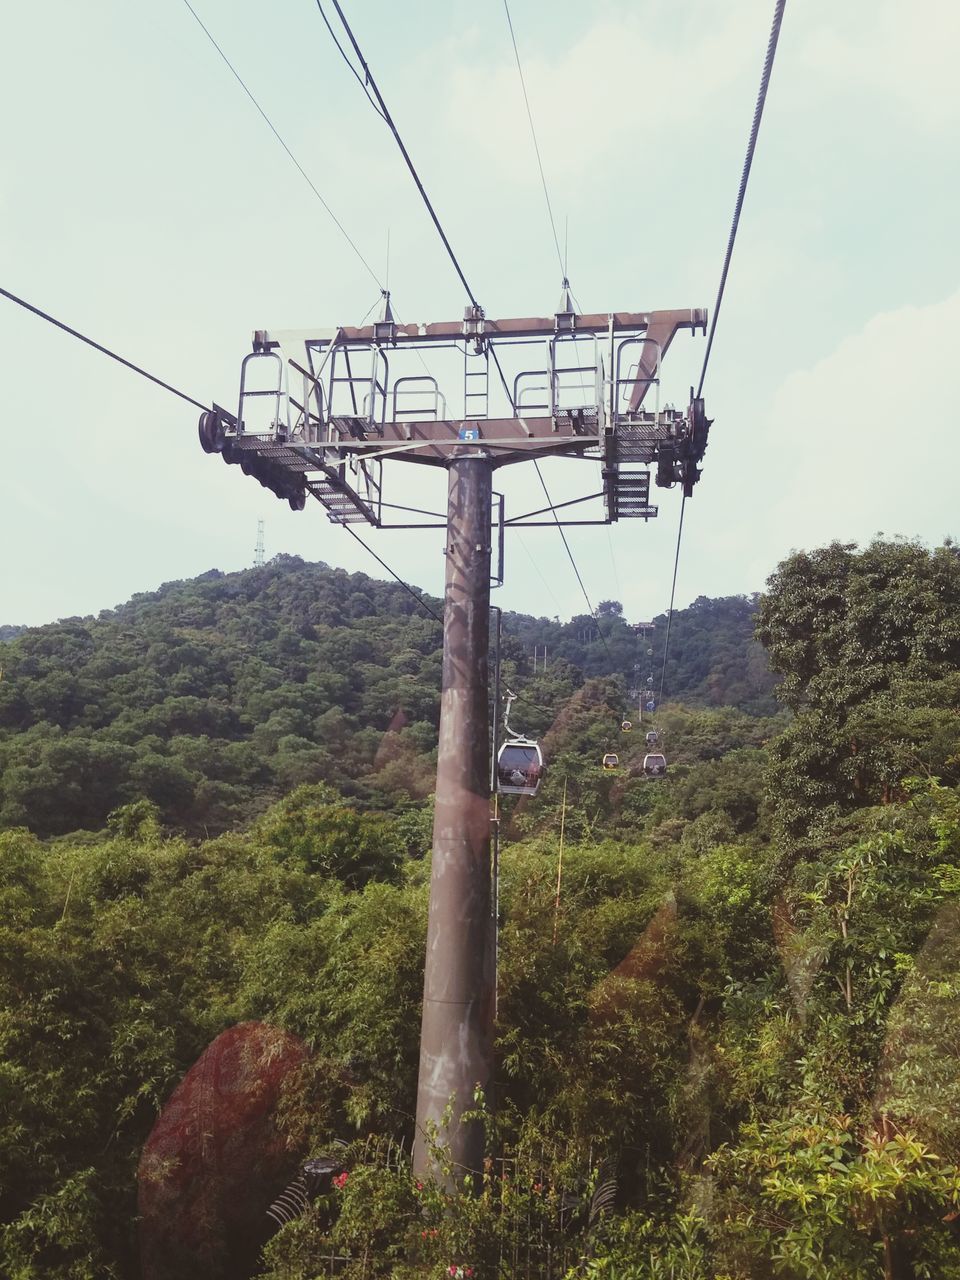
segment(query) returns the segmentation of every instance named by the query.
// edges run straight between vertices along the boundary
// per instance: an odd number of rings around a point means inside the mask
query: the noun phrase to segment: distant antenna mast
[[[257,523],[257,538],[254,556],[254,567],[262,567],[265,562],[264,521],[261,517]]]

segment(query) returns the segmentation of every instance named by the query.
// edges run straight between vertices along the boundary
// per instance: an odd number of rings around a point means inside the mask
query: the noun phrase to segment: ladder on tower
[[[468,421],[487,419],[489,415],[489,355],[486,347],[480,352],[470,352],[469,345],[464,344],[464,374],[463,379],[464,401],[464,419]]]

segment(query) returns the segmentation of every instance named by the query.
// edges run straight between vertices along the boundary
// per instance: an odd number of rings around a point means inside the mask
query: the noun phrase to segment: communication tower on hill
[[[264,521],[261,517],[257,523],[257,539],[254,554],[254,567],[262,567],[265,562],[264,525]]]

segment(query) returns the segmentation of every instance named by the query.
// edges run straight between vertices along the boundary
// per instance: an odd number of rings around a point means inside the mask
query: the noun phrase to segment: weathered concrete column
[[[455,458],[449,465],[448,514],[443,666],[436,801],[419,1072],[414,1170],[419,1173],[438,1173],[427,1134],[434,1129],[454,1168],[451,1184],[482,1168],[484,1135],[477,1123],[461,1124],[460,1114],[473,1108],[476,1085],[488,1090],[492,1071],[494,977],[490,944],[490,862],[488,665],[492,464],[485,456]]]

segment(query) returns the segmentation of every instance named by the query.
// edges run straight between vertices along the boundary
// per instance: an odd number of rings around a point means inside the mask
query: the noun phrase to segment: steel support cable
[[[426,612],[442,625],[444,620],[409,585],[356,533],[350,525],[343,524],[343,528],[367,551]]]
[[[364,77],[376,96],[384,118],[393,135],[444,246],[460,280],[472,304],[479,307],[477,299],[467,280],[414,165],[367,62],[347,20],[338,0],[331,0],[364,72]],[[554,512],[558,529],[591,614],[597,622],[598,630],[609,658],[609,649],[586,590],[581,576],[560,523]],[[494,362],[508,398],[512,402],[510,391],[495,351],[491,348]],[[549,505],[553,504],[539,468],[539,463],[534,463]]]
[[[696,395],[701,396],[712,348],[720,309],[737,233],[772,70],[786,0],[775,0],[775,10],[763,67],[758,95],[753,118],[730,231],[710,327],[702,370]]]
[[[385,116],[370,94],[366,83],[350,60],[334,30],[328,18],[320,0],[316,0],[317,7],[324,23],[341,56],[351,73],[360,85],[366,97],[378,115],[386,121]]]
[[[530,699],[522,695],[518,695],[514,694],[515,699],[535,709],[548,716],[555,717],[557,713],[555,709],[547,709],[536,703]]]
[[[4,288],[0,286],[0,294],[63,331],[83,342],[176,396],[202,410],[206,410],[208,406],[188,395],[139,366],[38,308]],[[423,609],[442,625],[443,619],[348,525],[343,525],[346,530],[411,596]]]
[[[285,152],[354,252],[358,259],[381,290],[383,285],[351,236],[292,151],[220,46],[188,0],[184,0],[185,5]]]
[[[431,202],[366,60],[349,25],[338,0],[332,0],[335,9],[364,72],[364,77],[376,96],[384,120],[392,133],[401,153],[459,278],[472,304],[476,307],[480,305],[467,280]]]
[[[0,294],[18,305],[103,354],[127,368],[201,410],[205,410],[209,407],[112,350],[21,298],[4,288],[0,287]]]
[[[566,280],[566,271],[563,254],[561,250],[536,132],[522,68],[516,37],[507,0],[503,0],[505,13],[508,24],[527,115],[542,185],[549,219],[555,245],[562,278]]]

